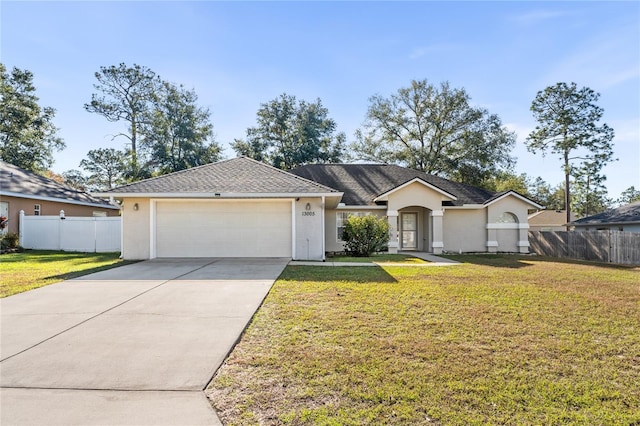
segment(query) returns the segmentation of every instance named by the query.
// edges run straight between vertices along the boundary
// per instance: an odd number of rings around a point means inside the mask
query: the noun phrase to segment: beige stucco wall
[[[380,217],[384,217],[386,214],[386,210],[379,210],[357,209],[350,210],[347,208],[343,209],[327,209],[325,212],[325,239],[326,243],[325,250],[327,252],[339,252],[344,251],[344,242],[338,241],[337,234],[337,212],[362,212],[371,214]]]
[[[322,198],[300,198],[294,203],[295,209],[294,215],[295,225],[295,252],[292,258],[303,260],[324,260],[322,220],[323,216]],[[309,204],[309,210],[306,209],[307,203]]]
[[[442,205],[442,201],[450,199],[418,182],[414,182],[392,193],[388,197],[388,210],[397,211],[409,206],[420,206],[432,210],[440,210]]]
[[[444,238],[444,251],[453,252],[483,252],[487,250],[486,243],[487,230],[486,229],[486,223],[487,212],[485,208],[477,209],[446,209],[443,216]]]
[[[119,216],[119,210],[96,207],[49,201],[37,200],[18,197],[4,196],[0,196],[0,202],[8,202],[8,226],[6,232],[19,233],[19,214],[20,210],[24,210],[26,216],[34,216],[34,205],[38,203],[41,207],[41,216],[59,216],[60,210],[64,210],[65,216],[74,217],[92,217],[94,212],[106,212],[107,216]]]
[[[148,198],[125,198],[122,207],[122,230],[123,234],[122,257],[125,259],[137,260],[138,259],[148,259],[150,255],[150,201]],[[138,210],[134,211],[134,205],[138,203]]]
[[[529,229],[528,220],[528,204],[514,196],[508,196],[498,201],[493,203],[487,207],[488,222],[487,223],[487,243],[490,252],[514,252],[529,253],[528,233]],[[498,223],[499,217],[504,213],[510,213],[517,217],[518,224],[502,224]]]
[[[488,223],[495,223],[503,212],[509,212],[517,216],[519,224],[528,224],[528,204],[513,196],[508,196],[492,204],[487,207],[488,215]]]

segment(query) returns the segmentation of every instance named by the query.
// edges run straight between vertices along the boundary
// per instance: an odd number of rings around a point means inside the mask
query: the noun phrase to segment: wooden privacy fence
[[[616,231],[555,231],[551,232],[539,231],[529,231],[529,241],[531,250],[537,254],[552,257],[576,259],[628,265],[640,265],[640,233]]]
[[[20,245],[28,249],[72,251],[81,252],[117,252],[121,250],[121,217],[65,217],[62,210],[60,216],[26,216],[22,210],[20,216]]]

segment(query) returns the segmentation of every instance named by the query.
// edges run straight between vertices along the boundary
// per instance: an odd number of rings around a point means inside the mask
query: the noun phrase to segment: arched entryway
[[[420,206],[409,206],[398,211],[398,236],[399,250],[404,251],[415,251],[432,252],[431,210]]]

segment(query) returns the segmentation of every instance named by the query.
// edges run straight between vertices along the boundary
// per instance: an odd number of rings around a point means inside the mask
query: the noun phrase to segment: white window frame
[[[34,216],[41,216],[41,204],[34,204]]]
[[[344,222],[351,216],[355,216],[359,217],[366,216],[371,214],[371,212],[353,211],[336,211],[336,236],[337,242],[345,242],[341,239],[344,227]]]

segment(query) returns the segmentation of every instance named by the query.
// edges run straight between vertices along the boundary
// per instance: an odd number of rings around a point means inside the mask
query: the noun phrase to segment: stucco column
[[[433,254],[442,254],[444,246],[443,239],[444,234],[443,227],[443,220],[444,210],[433,210],[430,214],[432,223],[433,243],[432,241]]]
[[[487,248],[487,252],[492,253],[496,253],[498,249],[497,233],[497,229],[488,225],[487,226],[487,240],[486,244]]]
[[[530,248],[528,237],[529,225],[527,224],[520,223],[518,228],[519,234],[518,244],[519,252],[525,254],[529,253],[529,246]]]
[[[388,211],[387,216],[389,227],[389,233],[388,252],[391,254],[397,254],[399,245],[398,234],[398,211]]]

